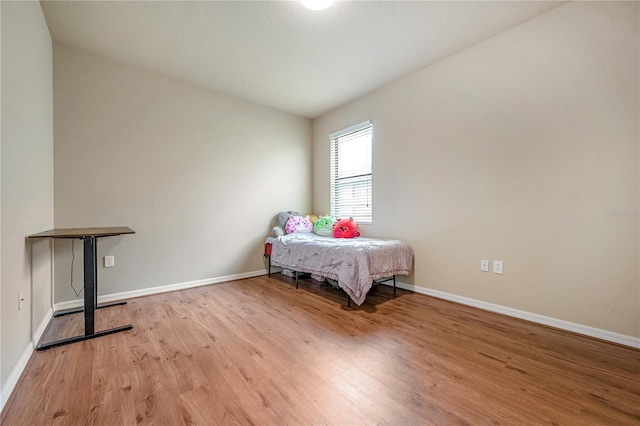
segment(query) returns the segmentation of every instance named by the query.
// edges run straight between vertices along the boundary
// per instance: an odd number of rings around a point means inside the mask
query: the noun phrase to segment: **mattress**
[[[350,239],[324,237],[311,233],[295,233],[273,238],[268,238],[267,242],[272,244],[271,265],[319,275],[336,280],[340,288],[344,290],[357,305],[362,305],[375,280],[396,275],[410,275],[413,265],[414,252],[409,245],[399,240],[386,240],[361,237]]]

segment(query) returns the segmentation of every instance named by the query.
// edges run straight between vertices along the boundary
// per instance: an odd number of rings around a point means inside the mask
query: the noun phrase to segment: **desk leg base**
[[[77,336],[43,344],[37,347],[37,351],[41,351],[56,347],[78,342],[88,340],[107,335],[129,330],[130,330],[134,327],[131,324],[127,325],[110,329],[96,332],[92,334],[88,335]]]
[[[59,317],[83,312],[84,310],[83,308],[80,308],[76,309],[69,310],[57,312],[53,313],[53,317]],[[108,304],[101,305],[96,307],[96,309],[108,308],[109,307],[123,305],[127,304],[127,302],[125,301],[119,301],[121,302],[116,302]]]

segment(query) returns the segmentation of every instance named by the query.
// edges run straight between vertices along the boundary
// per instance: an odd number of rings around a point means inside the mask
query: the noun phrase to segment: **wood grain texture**
[[[136,233],[130,227],[94,227],[92,228],[57,228],[27,236],[31,239],[36,238],[80,238],[88,236],[102,237]]]
[[[344,293],[303,279],[299,291],[289,278],[273,275],[133,299],[127,305],[98,311],[97,329],[133,322],[133,330],[34,354],[3,413],[2,425],[54,424],[59,425],[303,424],[538,425],[640,425],[640,351],[588,338],[400,289],[394,298],[391,287],[374,287],[362,308],[346,308]],[[47,332],[46,340],[53,340],[75,331],[74,317],[64,317]]]

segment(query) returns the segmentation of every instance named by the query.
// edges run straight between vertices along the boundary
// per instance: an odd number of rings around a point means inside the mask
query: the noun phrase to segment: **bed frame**
[[[267,261],[268,267],[268,276],[271,276],[271,260],[272,244],[268,243],[265,243],[265,248],[263,256],[263,259]],[[394,297],[396,294],[396,276],[392,275],[394,276],[373,280],[373,285],[375,285],[390,281],[393,281],[393,291]],[[345,293],[347,300],[347,306],[351,308],[351,299],[348,293],[339,287],[335,286],[329,282],[325,280],[321,285],[328,285],[332,287],[341,290]],[[297,290],[299,287],[299,276],[301,273],[297,271],[294,271],[296,287]]]

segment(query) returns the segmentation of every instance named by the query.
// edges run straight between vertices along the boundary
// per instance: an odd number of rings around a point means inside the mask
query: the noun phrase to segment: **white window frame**
[[[352,217],[357,224],[372,224],[372,193],[373,173],[372,164],[373,128],[372,121],[368,120],[330,134],[330,176],[331,186],[330,190],[331,206],[331,215],[341,218]],[[347,141],[358,134],[370,135],[368,151],[369,159],[369,165],[368,170],[361,171],[357,174],[340,176],[338,168],[341,163],[339,159],[339,143]],[[345,194],[345,190],[350,190],[353,195],[349,204],[341,204],[341,194]]]

